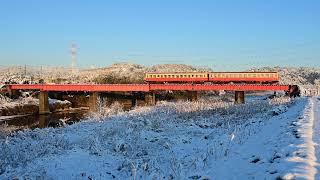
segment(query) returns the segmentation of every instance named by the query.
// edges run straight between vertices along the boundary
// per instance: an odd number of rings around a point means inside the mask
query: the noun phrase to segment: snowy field
[[[154,107],[140,107],[128,112],[123,112],[105,117],[97,116],[92,116],[90,120],[62,128],[37,129],[30,131],[19,132],[8,137],[0,136],[0,179],[11,179],[17,177],[22,177],[28,179],[141,179],[272,179],[281,178],[285,179],[296,178],[312,179],[316,173],[315,165],[316,161],[312,130],[314,118],[313,111],[314,105],[318,100],[314,98],[301,98],[293,100],[286,98],[278,98],[271,100],[262,100],[250,101],[243,105],[237,105],[215,100],[210,100],[195,102],[160,102]]]

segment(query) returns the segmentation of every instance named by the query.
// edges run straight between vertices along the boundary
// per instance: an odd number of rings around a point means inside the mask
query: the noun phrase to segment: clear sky
[[[240,70],[253,66],[320,66],[320,0],[225,0],[221,1],[209,0],[147,0],[143,1],[135,0],[43,0],[0,0],[0,66],[19,64],[60,66],[70,66],[70,46],[73,41],[78,45],[78,66],[87,67],[94,65],[100,67],[119,62],[129,62],[147,65],[166,63],[182,63],[208,67],[221,70]]]

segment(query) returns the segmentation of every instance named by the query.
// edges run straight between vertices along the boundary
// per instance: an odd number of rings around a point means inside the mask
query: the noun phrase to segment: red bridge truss
[[[210,84],[150,84],[47,84],[43,85],[39,84],[12,84],[7,87],[11,90],[29,90],[52,91],[78,91],[101,92],[130,92],[134,91],[136,92],[161,91],[165,90],[178,91],[182,90],[191,91],[202,91],[219,90],[242,91],[288,91],[291,89],[291,85],[251,85],[247,84],[237,85],[230,85],[222,84],[224,85]]]

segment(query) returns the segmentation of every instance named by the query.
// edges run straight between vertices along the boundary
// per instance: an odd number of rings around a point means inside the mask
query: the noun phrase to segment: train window
[[[167,76],[168,75],[164,75],[165,79]]]
[[[190,76],[194,77],[194,75],[192,75]]]
[[[188,75],[184,75],[185,79],[187,76]]]
[[[188,75],[188,78],[190,78],[190,75]]]
[[[198,77],[198,75],[195,75],[195,77]]]

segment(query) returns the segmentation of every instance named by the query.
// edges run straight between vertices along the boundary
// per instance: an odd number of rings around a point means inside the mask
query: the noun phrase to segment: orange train
[[[202,82],[225,83],[231,83],[229,82],[238,83],[275,83],[279,82],[279,73],[277,72],[205,72],[203,73],[192,72],[188,73],[146,73],[144,80],[147,82],[156,82],[160,83],[169,82],[191,82],[198,83]]]

